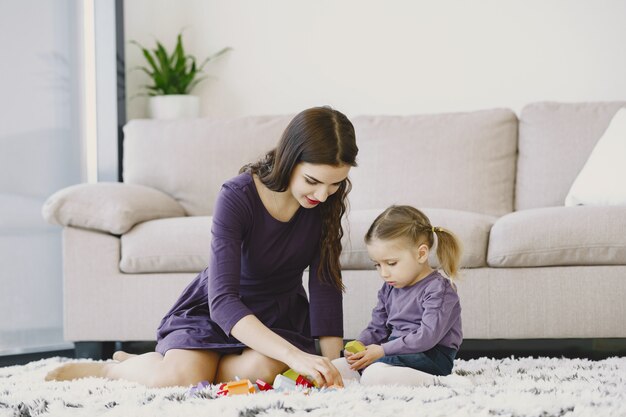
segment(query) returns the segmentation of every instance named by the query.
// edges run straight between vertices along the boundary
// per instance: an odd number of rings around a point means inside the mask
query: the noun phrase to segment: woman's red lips
[[[320,203],[321,202],[317,200],[313,200],[305,196],[305,197],[307,200],[309,204],[316,205]]]

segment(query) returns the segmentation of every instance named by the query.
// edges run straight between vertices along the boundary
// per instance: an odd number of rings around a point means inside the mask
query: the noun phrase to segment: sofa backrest
[[[359,166],[350,172],[354,187],[349,200],[353,209],[383,209],[391,204],[411,204],[416,206],[463,210],[492,215],[502,215],[512,211],[517,133],[517,118],[511,110],[496,109],[464,113],[401,116],[353,117],[359,151],[358,159]],[[160,120],[132,120],[124,127],[124,182],[148,186],[161,190],[179,201],[189,215],[212,215],[215,198],[223,182],[236,174],[242,165],[254,161],[275,146],[292,116],[262,116],[226,120],[196,119],[166,121]]]
[[[212,213],[215,200],[222,184],[228,179],[236,175],[241,167],[247,163],[254,162],[277,144],[284,130],[293,116],[258,116],[226,120],[200,119],[174,120],[131,120],[124,128],[124,182],[148,186],[161,190],[176,199],[185,209],[188,215],[208,215]]]
[[[516,150],[517,144],[517,116],[509,109],[492,109],[465,113],[433,114],[406,116],[362,116],[353,118],[359,150],[358,161],[359,166],[351,171],[353,190],[350,196],[350,204],[353,209],[382,209],[392,204],[409,204],[421,208],[425,207],[462,210],[497,216],[512,212],[513,200]]]
[[[519,148],[515,202],[515,210],[557,206],[562,206],[572,184],[583,167],[595,145],[605,131],[616,112],[622,107],[626,106],[626,102],[568,103],[543,102],[530,104],[523,108],[520,117]]]

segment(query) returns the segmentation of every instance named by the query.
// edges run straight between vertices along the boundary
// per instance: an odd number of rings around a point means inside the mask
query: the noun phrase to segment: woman
[[[209,266],[192,281],[162,321],[157,332],[157,351],[139,355],[116,352],[112,362],[67,364],[48,373],[46,380],[66,380],[90,376],[129,380],[153,387],[195,384],[200,381],[223,382],[239,377],[272,381],[276,375],[290,368],[313,379],[321,386],[342,385],[341,375],[330,361],[338,357],[342,346],[343,327],[342,306],[342,286],[339,260],[342,231],[341,218],[345,211],[347,195],[351,188],[348,173],[356,163],[357,149],[353,124],[341,113],[326,106],[302,111],[290,122],[276,148],[259,161],[242,168],[239,175],[226,182],[218,196],[213,215],[211,253]],[[309,266],[310,307],[302,285],[302,272]],[[316,355],[313,337],[319,337],[322,356]]]

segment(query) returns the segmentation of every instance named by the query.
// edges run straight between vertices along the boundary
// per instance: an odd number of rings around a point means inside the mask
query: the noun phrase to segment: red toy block
[[[299,374],[296,380],[296,385],[304,386],[308,388],[311,388],[315,385],[306,378]]]
[[[273,390],[273,386],[268,383],[260,379],[257,379],[256,382],[257,386],[258,386],[260,391],[266,391]]]

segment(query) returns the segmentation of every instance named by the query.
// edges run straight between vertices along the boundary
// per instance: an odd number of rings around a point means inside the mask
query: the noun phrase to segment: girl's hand
[[[357,361],[357,358],[355,358],[355,354],[346,350],[344,350],[344,356],[348,364],[351,365]]]
[[[365,368],[378,359],[384,357],[384,351],[381,345],[374,344],[366,346],[366,350],[356,353],[350,355],[350,360],[346,359],[350,365],[353,370],[359,370]]]
[[[321,387],[326,387],[334,385],[343,387],[343,382],[340,373],[328,358],[307,353],[300,351],[296,351],[289,359],[286,363],[292,369],[302,375],[314,381]]]

